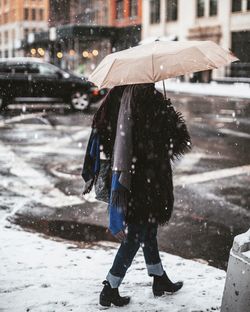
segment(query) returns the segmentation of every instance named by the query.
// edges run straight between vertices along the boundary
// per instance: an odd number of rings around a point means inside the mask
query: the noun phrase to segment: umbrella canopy
[[[109,88],[120,85],[125,85],[143,83],[150,83],[190,73],[217,68],[238,60],[231,52],[222,48],[212,41],[182,41],[166,42],[157,41],[147,44],[138,46],[107,55],[101,62],[88,79],[100,88]]]

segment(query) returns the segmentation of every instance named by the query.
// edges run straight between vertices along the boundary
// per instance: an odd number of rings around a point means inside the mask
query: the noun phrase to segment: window
[[[34,64],[30,64],[30,67],[29,72],[34,73],[40,74],[41,75],[52,76],[57,74],[57,68],[50,65],[45,64],[41,63],[32,63]]]
[[[203,17],[205,13],[205,1],[203,0],[197,0],[197,17]]]
[[[129,3],[129,16],[132,17],[136,17],[138,14],[138,1],[136,0],[130,0]]]
[[[12,73],[25,74],[27,74],[28,68],[26,64],[21,64],[21,63],[19,64],[14,64],[12,67]]]
[[[16,10],[14,9],[11,10],[12,20],[15,20],[17,16]]]
[[[7,62],[1,62],[0,65],[0,72],[3,73],[10,73],[12,72],[12,68],[10,67],[13,67],[8,64],[5,63]],[[2,56],[2,53],[1,54]]]
[[[231,64],[231,71],[230,73],[231,77],[250,77],[250,31],[248,30],[244,30],[242,31],[232,32],[231,35],[231,41],[232,43],[231,48],[233,52],[240,60],[240,62],[236,62]],[[241,44],[244,43],[246,44]]]
[[[29,9],[28,8],[24,8],[24,20],[28,20],[29,18]]]
[[[24,39],[27,40],[28,38],[29,30],[30,29],[26,28],[24,30]]]
[[[8,31],[5,31],[4,34],[4,43],[7,44],[8,42]]]
[[[102,17],[102,24],[104,25],[108,25],[109,10],[107,6],[105,6],[103,10],[104,13]]]
[[[4,1],[4,5],[5,9],[7,7],[9,7],[9,1],[7,0]]]
[[[214,16],[217,15],[217,11],[218,1],[216,0],[210,0],[209,5],[209,14],[210,16]]]
[[[32,20],[36,20],[36,9],[33,8],[32,11]]]
[[[160,0],[150,0],[150,23],[152,24],[159,23],[160,21]]]
[[[116,0],[116,19],[122,19],[123,17],[123,0]]]
[[[247,10],[250,10],[250,0],[248,0],[247,3]]]
[[[242,1],[240,0],[232,0],[232,12],[238,12],[242,10]]]
[[[169,21],[175,21],[177,20],[178,12],[178,0],[167,0],[167,2],[166,9],[167,7],[166,16],[166,20]]]
[[[4,24],[8,23],[8,14],[6,11],[3,15],[3,22]]]
[[[44,19],[44,10],[43,9],[39,9],[39,19],[42,20]]]

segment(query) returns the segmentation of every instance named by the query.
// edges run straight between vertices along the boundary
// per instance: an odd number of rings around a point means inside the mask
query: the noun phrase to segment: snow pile
[[[250,85],[245,83],[225,84],[219,84],[215,82],[209,83],[190,83],[186,82],[170,81],[166,80],[165,83],[166,87],[166,91],[174,92],[179,93],[188,93],[200,95],[222,96],[229,97],[245,98],[250,99]],[[156,85],[157,89],[163,90],[163,86],[162,82],[158,82]]]
[[[14,226],[10,227],[7,223],[7,227],[0,226],[0,310],[9,312],[18,311],[37,311],[41,312],[56,311],[80,311],[93,312],[101,309],[98,304],[99,294],[102,288],[101,282],[105,279],[106,274],[112,263],[118,244],[104,242],[93,246],[80,247],[70,242],[51,240],[36,233],[26,232]],[[112,307],[110,311],[165,311],[178,312],[205,311],[219,311],[225,279],[225,272],[203,264],[164,253],[160,253],[166,270],[172,280],[184,280],[184,287],[180,292],[173,295],[167,295],[157,299],[153,297],[151,287],[152,278],[147,276],[143,257],[141,250],[136,257],[120,289],[121,295],[128,295],[132,297],[131,304],[125,308],[118,308]]]

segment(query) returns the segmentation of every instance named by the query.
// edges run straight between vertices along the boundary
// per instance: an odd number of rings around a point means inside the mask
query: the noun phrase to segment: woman
[[[170,161],[181,155],[190,148],[190,138],[182,116],[174,110],[169,101],[165,101],[161,93],[156,90],[153,84],[139,84],[123,87],[119,110],[117,117],[116,129],[113,142],[109,150],[112,161],[112,181],[109,194],[109,211],[110,221],[109,228],[112,234],[120,240],[121,244],[108,275],[103,283],[104,287],[100,295],[100,305],[107,306],[113,305],[122,306],[129,304],[130,297],[120,297],[118,289],[140,246],[142,246],[148,274],[154,278],[153,285],[153,292],[155,296],[160,296],[167,292],[175,292],[183,286],[182,282],[172,283],[164,270],[160,259],[157,242],[157,231],[158,225],[166,223],[170,218],[172,212],[174,199],[173,193],[172,172]],[[105,141],[100,138],[101,145]],[[127,226],[127,233],[124,232]]]

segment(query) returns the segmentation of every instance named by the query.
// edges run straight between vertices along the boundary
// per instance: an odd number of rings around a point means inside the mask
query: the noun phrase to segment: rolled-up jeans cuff
[[[115,276],[109,272],[106,278],[106,279],[110,284],[112,289],[113,288],[118,288],[120,285],[124,277],[121,277]]]
[[[146,264],[149,277],[150,276],[156,275],[158,276],[162,276],[164,273],[163,267],[161,262],[160,262],[156,264]]]

